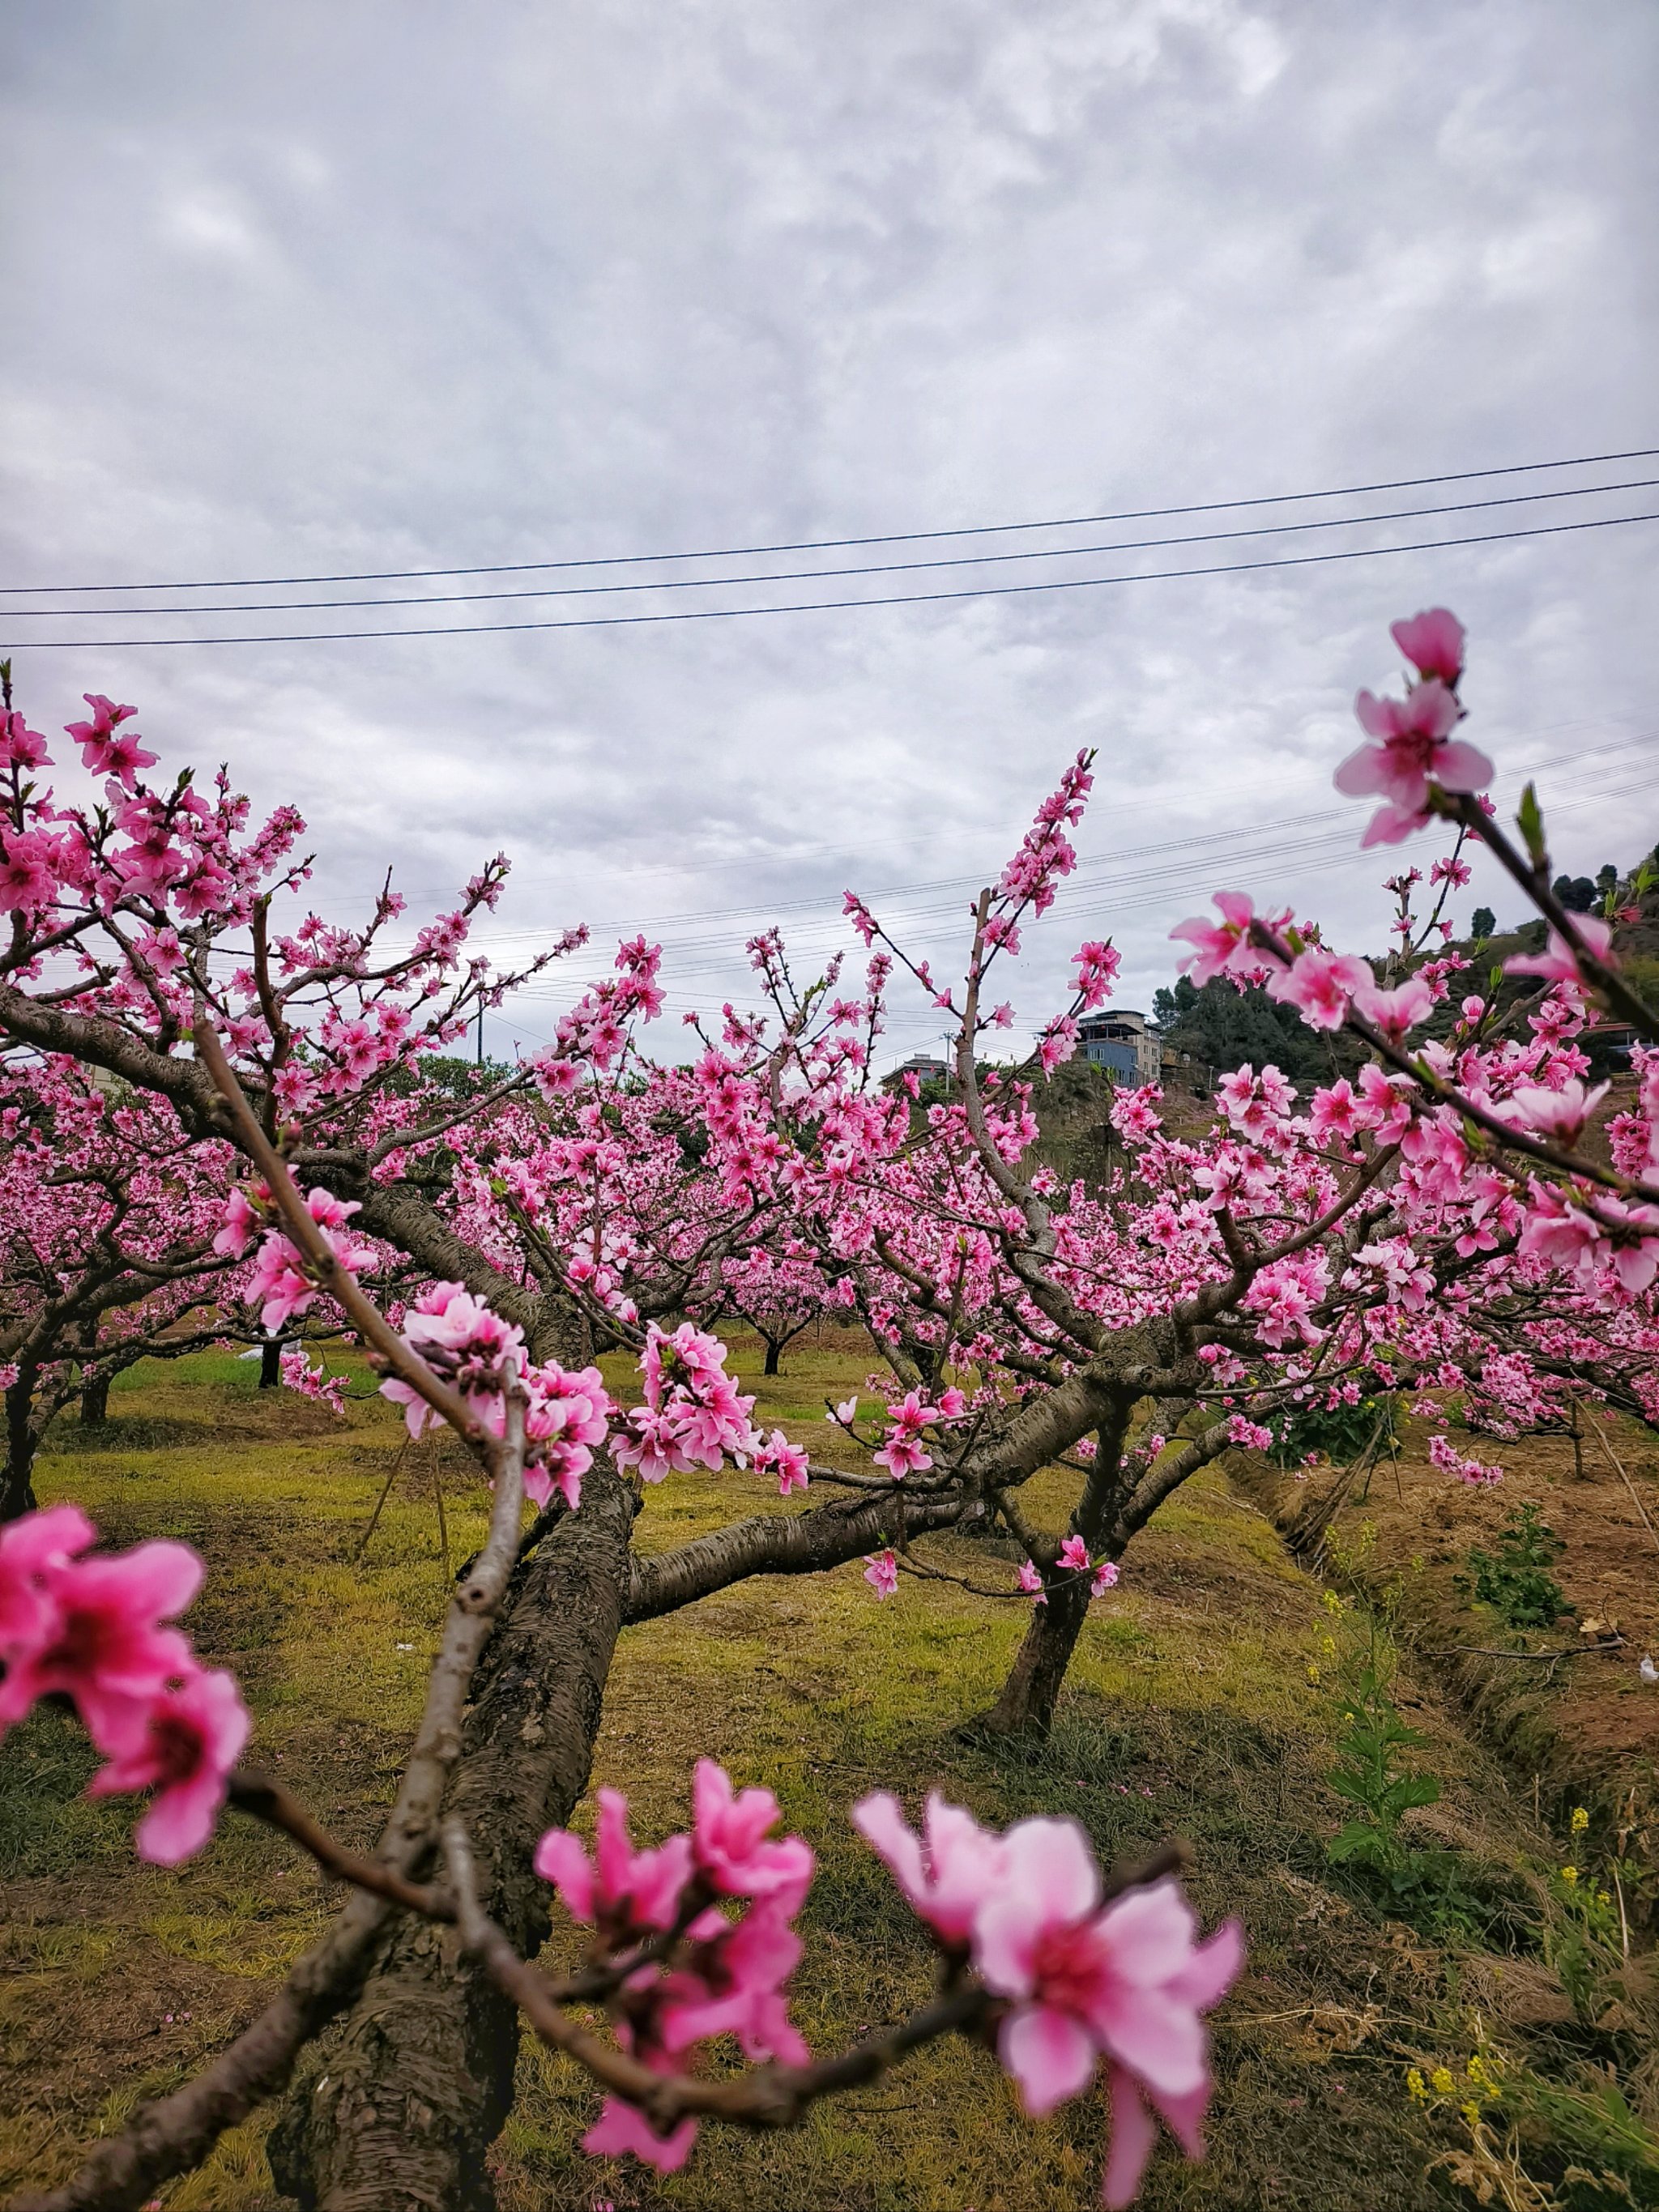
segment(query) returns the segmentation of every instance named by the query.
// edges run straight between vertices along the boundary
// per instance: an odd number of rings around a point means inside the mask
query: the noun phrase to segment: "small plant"
[[[1332,1863],[1361,1864],[1393,1886],[1406,1872],[1414,1855],[1399,1835],[1401,1822],[1407,1810],[1437,1802],[1442,1794],[1439,1781],[1407,1765],[1401,1755],[1421,1746],[1425,1739],[1402,1722],[1389,1694],[1394,1670],[1394,1647],[1376,1617],[1367,1615],[1364,1638],[1354,1641],[1339,1686],[1346,1731],[1337,1745],[1340,1763],[1327,1777],[1330,1787],[1360,1809],[1327,1845]]]
[[[1459,1585],[1480,1602],[1491,1607],[1510,1628],[1520,1629],[1548,1627],[1569,1607],[1564,1590],[1548,1571],[1565,1546],[1545,1522],[1536,1504],[1526,1503],[1509,1516],[1491,1552],[1472,1546],[1468,1554],[1469,1575],[1458,1577]]]
[[[1498,1870],[1474,1865],[1457,1850],[1413,1846],[1401,1831],[1408,1811],[1437,1802],[1443,1792],[1437,1778],[1419,1770],[1409,1757],[1425,1740],[1402,1721],[1390,1694],[1396,1654],[1383,1617],[1368,1609],[1350,1611],[1332,1591],[1323,1600],[1334,1629],[1346,1622],[1346,1650],[1329,1632],[1322,1640],[1322,1650],[1333,1668],[1344,1734],[1338,1739],[1339,1764],[1326,1776],[1329,1786],[1358,1809],[1326,1846],[1331,1864],[1346,1869],[1376,1904],[1437,1940],[1524,1947],[1533,1936],[1524,1900]],[[1321,1680],[1316,1662],[1308,1668],[1310,1680]]]
[[[1286,1468],[1304,1466],[1315,1453],[1340,1464],[1352,1464],[1371,1443],[1382,1423],[1384,1437],[1392,1437],[1392,1401],[1368,1395],[1351,1404],[1340,1400],[1330,1407],[1294,1406],[1274,1425],[1276,1437],[1269,1453],[1273,1463]]]
[[[1425,2061],[1406,2069],[1408,2100],[1435,2118],[1461,2127],[1468,2146],[1435,2159],[1429,2170],[1443,2172],[1481,2204],[1510,2207],[1511,2212],[1602,2212],[1659,2202],[1659,2147],[1608,2070],[1586,2068],[1583,2086],[1547,2080],[1518,2057],[1486,2042],[1477,2018],[1474,2051],[1465,2062]]]
[[[1629,1942],[1620,1900],[1589,1867],[1580,1863],[1590,1820],[1586,1808],[1575,1808],[1570,1823],[1571,1861],[1557,1868],[1548,1885],[1556,1908],[1546,1933],[1545,1953],[1583,2021],[1591,2022],[1604,2007],[1612,1984],[1616,1984]]]

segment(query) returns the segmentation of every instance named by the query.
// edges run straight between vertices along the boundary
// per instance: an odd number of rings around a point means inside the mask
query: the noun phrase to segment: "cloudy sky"
[[[1279,895],[1353,945],[1380,945],[1386,907],[1329,772],[1352,742],[1352,692],[1392,676],[1389,617],[1446,602],[1472,626],[1471,731],[1501,763],[1500,797],[1537,767],[1565,866],[1630,860],[1659,836],[1656,521],[1457,547],[1445,538],[1659,510],[1659,457],[1182,518],[534,574],[202,590],[210,582],[691,555],[1192,507],[1659,447],[1654,383],[1659,14],[1649,0],[1395,0],[1384,9],[1224,0],[490,0],[464,9],[427,0],[59,0],[0,17],[3,440],[0,624],[33,721],[56,728],[89,688],[139,702],[151,744],[307,813],[329,911],[361,901],[390,861],[415,907],[433,908],[499,845],[518,866],[490,940],[508,958],[573,919],[665,940],[672,1013],[742,993],[744,937],[776,919],[811,969],[842,938],[840,891],[854,884],[921,949],[948,957],[970,890],[999,864],[1069,753],[1096,745],[1101,776],[1075,892],[1035,937],[1015,997],[1040,1018],[1079,936],[1115,935],[1133,1004],[1170,974],[1167,929],[1216,885]],[[101,641],[558,622],[1122,575],[1427,541],[1440,550],[994,597],[486,634],[143,647]],[[1267,528],[1279,533],[836,578],[823,571]],[[491,1045],[547,1035],[565,986],[518,1000]],[[562,588],[568,596],[303,610],[300,603]],[[1358,525],[1352,518],[1541,492],[1549,499]],[[927,1010],[907,1001],[889,1040],[896,1055],[933,1034]],[[92,595],[49,598],[41,586],[190,586]]]

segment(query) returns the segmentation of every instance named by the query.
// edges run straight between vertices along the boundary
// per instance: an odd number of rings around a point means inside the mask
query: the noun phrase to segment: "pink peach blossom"
[[[864,1577],[879,1599],[888,1599],[897,1593],[898,1577],[896,1557],[890,1548],[878,1554],[866,1556]]]
[[[1132,2109],[1144,2100],[1160,2112],[1195,2154],[1198,2124],[1210,2093],[1206,2036],[1200,2018],[1231,1986],[1243,1962],[1242,1934],[1231,1920],[1199,1946],[1193,1913],[1172,1880],[1131,1891],[1100,1909],[1098,1873],[1087,1838],[1071,1820],[1043,1817],[1020,1822],[1006,1833],[1000,1880],[975,1918],[972,1958],[988,1987],[1012,2002],[999,2032],[999,2055],[1018,2084],[1026,2109],[1039,2117],[1087,2086],[1102,2057],[1123,2080],[1113,2085],[1114,2125],[1123,2132],[1108,2166],[1106,2202],[1113,2208],[1128,2203],[1151,2148],[1152,2128]]]
[[[1339,1030],[1346,1018],[1349,999],[1357,992],[1371,987],[1375,980],[1368,963],[1352,956],[1337,956],[1316,945],[1301,952],[1288,969],[1277,971],[1267,984],[1269,996],[1296,1006],[1306,1024],[1316,1029]]]
[[[693,1778],[693,1855],[697,1869],[720,1895],[774,1899],[793,1914],[811,1882],[814,1863],[811,1848],[798,1837],[765,1840],[781,1816],[775,1796],[764,1787],[751,1787],[734,1794],[729,1776],[713,1759],[699,1759]]]
[[[1408,1032],[1425,1018],[1435,1003],[1432,987],[1420,976],[1414,975],[1389,990],[1370,983],[1354,991],[1352,1004],[1360,1016],[1396,1044],[1401,1043]]]
[[[1395,622],[1390,626],[1392,636],[1406,659],[1414,665],[1422,678],[1437,678],[1448,687],[1455,687],[1463,669],[1466,632],[1463,625],[1449,611],[1437,607]]]
[[[855,1802],[850,1816],[855,1827],[885,1863],[909,1905],[948,1946],[965,1947],[980,1908],[1002,1876],[1003,1838],[983,1827],[964,1809],[947,1803],[936,1791],[928,1796],[920,1836],[907,1825],[898,1799],[888,1792],[874,1792]]]
[[[1534,975],[1576,986],[1582,982],[1577,951],[1558,931],[1549,930],[1547,951],[1543,954],[1510,956],[1504,963],[1505,973]],[[1607,962],[1610,953],[1613,925],[1595,915],[1575,915],[1574,927],[1583,945],[1598,960]]]
[[[1439,678],[1427,678],[1412,687],[1404,700],[1379,699],[1367,690],[1358,693],[1355,710],[1370,741],[1347,757],[1334,773],[1335,787],[1347,796],[1380,795],[1386,803],[1372,817],[1361,845],[1397,842],[1428,820],[1427,802],[1431,781],[1453,793],[1474,793],[1483,789],[1494,775],[1491,761],[1474,746],[1449,736],[1462,714],[1454,694]]]
[[[1255,915],[1253,900],[1247,895],[1231,892],[1212,893],[1212,902],[1221,912],[1222,921],[1218,924],[1203,916],[1188,917],[1169,933],[1173,939],[1184,939],[1197,948],[1181,963],[1199,988],[1222,972],[1237,972],[1263,964],[1267,957],[1250,946],[1249,933]]]
[[[578,1837],[566,1829],[550,1829],[541,1837],[532,1861],[536,1873],[557,1887],[569,1913],[578,1921],[595,1924],[612,1943],[622,1943],[643,1932],[672,1928],[693,1870],[691,1839],[684,1833],[669,1838],[662,1846],[635,1850],[629,1837],[626,1795],[607,1786],[596,1792],[595,1839],[592,1861]]]
[[[0,1684],[0,1728],[21,1717],[38,1698],[58,1692],[71,1696],[94,1743],[106,1750],[123,1741],[135,1710],[142,1709],[191,1662],[185,1638],[158,1625],[190,1605],[204,1571],[199,1557],[184,1544],[157,1539],[125,1553],[77,1559],[35,1549],[31,1589],[47,1601],[34,1636],[8,1650],[6,1675]]]
[[[154,1863],[173,1866],[199,1850],[210,1837],[226,1795],[227,1780],[246,1743],[252,1725],[234,1676],[227,1670],[201,1670],[191,1663],[179,1682],[156,1692],[102,1746],[115,1754],[88,1786],[92,1796],[153,1788],[156,1796],[135,1830],[138,1856]]]

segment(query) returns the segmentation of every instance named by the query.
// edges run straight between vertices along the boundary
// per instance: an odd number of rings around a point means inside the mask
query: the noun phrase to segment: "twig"
[[[361,1563],[371,1540],[411,1439],[405,1432],[376,1501],[370,1520],[361,1539],[354,1557],[354,1565]]]
[[[488,1539],[450,1602],[420,1727],[374,1858],[391,1875],[406,1878],[427,1845],[461,1741],[461,1719],[475,1669],[515,1562],[523,1497],[524,1395],[514,1374],[507,1382],[504,1437],[497,1440],[481,1431],[465,1407],[405,1346],[334,1257],[241,1093],[210,1024],[204,1020],[196,1028],[198,1050],[224,1097],[240,1138],[262,1171],[295,1243],[313,1260],[362,1336],[385,1352],[387,1364],[447,1419],[451,1404],[491,1469],[495,1485]],[[285,2086],[299,2050],[326,2025],[354,1995],[391,1903],[381,1883],[379,1894],[360,1887],[325,1935],[294,1967],[270,2002],[198,2075],[138,2112],[125,2129],[99,2144],[72,2179],[54,2191],[18,2202],[12,2212],[119,2212],[153,2195],[158,2184],[198,2164],[219,2136]]]
[[[211,1022],[204,1016],[195,1025],[196,1050],[223,1098],[240,1145],[258,1170],[283,1218],[283,1231],[305,1259],[309,1274],[348,1315],[354,1327],[384,1365],[416,1392],[488,1463],[499,1448],[459,1394],[449,1389],[392,1329],[338,1257],[303,1200],[283,1159],[264,1133],[242,1091]]]
[[[1622,1647],[1626,1640],[1620,1635],[1555,1650],[1536,1650],[1466,1646],[1448,1647],[1443,1650],[1421,1651],[1419,1656],[1431,1659],[1438,1659],[1454,1656],[1483,1656],[1503,1659],[1546,1661],[1554,1663],[1565,1659],[1601,1652],[1611,1651]]]
[[[323,1830],[295,1797],[280,1783],[254,1769],[237,1769],[228,1779],[228,1801],[234,1808],[290,1836],[331,1875],[432,1919],[451,1922],[455,1917],[453,1901],[441,1888],[413,1883],[380,1861],[368,1858],[340,1844]]]
[[[429,1463],[437,1514],[444,1582],[447,1587],[452,1580],[450,1559],[439,1449],[439,1436],[434,1431],[429,1454]]]
[[[520,1956],[500,1928],[484,1914],[478,1901],[473,1861],[464,1825],[453,1816],[443,1823],[443,1842],[463,1942],[504,1992],[514,1999],[543,2042],[577,2060],[602,2085],[639,2109],[656,2132],[665,2136],[684,2118],[694,2115],[721,2118],[759,2129],[796,2125],[816,2099],[875,2081],[909,2051],[948,2033],[980,2033],[1002,2009],[1001,2003],[975,1983],[963,1984],[894,2027],[866,2038],[837,2058],[803,2068],[769,2065],[724,2080],[655,2073],[628,2052],[604,2042],[562,2013],[553,1984]]]
[[[1622,1480],[1643,1523],[1656,1547],[1659,1550],[1659,1533],[1656,1533],[1653,1524],[1622,1462],[1613,1450],[1603,1424],[1598,1417],[1594,1424],[1601,1447]]]

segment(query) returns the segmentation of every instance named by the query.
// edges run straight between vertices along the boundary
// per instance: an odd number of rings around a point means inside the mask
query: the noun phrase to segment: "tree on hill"
[[[1219,1074],[1233,1072],[1248,1062],[1256,1067],[1273,1063],[1299,1084],[1328,1079],[1334,1070],[1331,1046],[1303,1024],[1293,1008],[1274,1002],[1259,983],[1240,988],[1229,980],[1216,976],[1198,987],[1184,974],[1153,994],[1154,1018],[1166,1048],[1189,1052]]]

